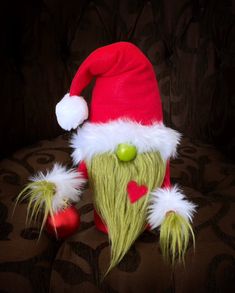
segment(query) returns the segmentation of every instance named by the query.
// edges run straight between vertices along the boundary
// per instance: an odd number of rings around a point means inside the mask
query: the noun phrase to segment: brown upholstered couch
[[[0,292],[97,292],[235,292],[235,195],[234,134],[232,129],[235,121],[234,98],[234,39],[235,30],[234,1],[164,1],[124,1],[112,0],[78,1],[73,0],[65,1],[24,1],[8,2],[2,10],[2,64],[0,69],[2,74],[1,132],[0,137],[2,159],[0,163]],[[67,90],[78,65],[94,48],[119,40],[131,41],[139,46],[153,63],[159,83],[163,103],[165,124],[180,131],[184,134],[177,158],[171,162],[172,181],[178,182],[190,199],[198,205],[198,211],[193,223],[196,236],[196,251],[190,246],[187,254],[185,266],[177,265],[173,268],[163,262],[158,243],[158,231],[143,233],[120,264],[102,282],[101,277],[107,267],[109,255],[108,237],[95,229],[93,219],[92,195],[88,188],[78,206],[82,219],[81,227],[75,235],[63,242],[53,240],[44,233],[38,242],[39,231],[36,225],[25,227],[26,202],[19,205],[12,216],[15,198],[26,182],[28,177],[39,170],[49,169],[55,161],[71,165],[68,143],[69,135],[62,132],[57,125],[54,113],[54,106]],[[89,90],[83,94],[89,96]]]

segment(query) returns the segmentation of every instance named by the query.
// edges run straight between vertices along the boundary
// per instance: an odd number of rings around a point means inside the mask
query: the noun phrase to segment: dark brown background
[[[69,89],[71,80],[78,66],[90,52],[100,46],[121,40],[130,41],[138,45],[150,59],[155,68],[160,87],[165,115],[165,123],[179,130],[188,136],[211,142],[224,149],[227,154],[233,156],[235,143],[233,127],[235,120],[234,78],[235,72],[235,30],[234,1],[208,0],[176,0],[135,1],[101,0],[92,1],[62,0],[32,1],[28,0],[16,1],[6,1],[1,9],[1,81],[0,85],[1,97],[1,126],[0,130],[1,154],[3,156],[21,146],[33,143],[38,139],[54,137],[63,131],[57,125],[54,113],[55,105]],[[89,90],[84,94],[89,97]]]

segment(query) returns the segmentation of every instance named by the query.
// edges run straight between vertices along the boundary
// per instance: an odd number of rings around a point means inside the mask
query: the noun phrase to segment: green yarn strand
[[[149,201],[149,192],[162,184],[165,173],[165,165],[158,152],[150,152],[148,153],[138,154],[134,160],[129,162],[123,162],[119,161],[115,154],[107,153],[95,156],[88,164],[89,179],[93,190],[95,207],[108,228],[108,234],[111,246],[111,258],[110,265],[106,274],[120,262],[138,236],[142,233],[146,226],[147,212],[147,208]],[[148,193],[134,203],[130,202],[127,192],[127,184],[132,180],[136,181],[140,185],[145,185],[148,189]]]
[[[23,189],[16,199],[15,207],[19,203],[25,200],[28,200],[27,212],[26,217],[26,225],[31,225],[32,221],[37,222],[42,211],[43,215],[42,222],[40,228],[40,236],[45,225],[46,220],[49,215],[53,218],[53,212],[52,205],[53,197],[55,193],[55,184],[44,180],[41,181],[38,181],[30,183]]]
[[[160,244],[163,256],[166,260],[174,265],[177,260],[184,263],[184,258],[189,242],[191,236],[193,243],[193,247],[195,247],[195,238],[193,230],[191,225],[189,221],[182,216],[173,212],[169,212],[171,213],[167,214],[160,228]]]

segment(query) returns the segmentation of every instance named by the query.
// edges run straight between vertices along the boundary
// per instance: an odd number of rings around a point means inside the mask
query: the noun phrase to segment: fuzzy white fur
[[[64,200],[67,200],[71,202],[77,202],[81,193],[81,189],[86,181],[83,177],[81,173],[76,170],[72,169],[68,170],[65,167],[55,163],[52,170],[44,174],[40,172],[30,179],[34,182],[41,181],[47,181],[55,184],[56,188],[56,192],[53,198],[52,207],[54,212],[56,212],[64,207]]]
[[[182,216],[189,221],[191,221],[194,213],[196,209],[196,205],[195,205],[187,200],[184,195],[181,191],[177,186],[174,186],[170,188],[159,188],[152,192],[150,196],[152,197],[151,200],[149,209],[148,222],[152,229],[160,226],[164,219],[167,212],[174,211]]]
[[[176,131],[167,127],[162,123],[155,123],[148,126],[128,120],[118,119],[120,120],[111,121],[107,123],[92,123],[88,122],[78,129],[77,133],[73,135],[71,142],[71,147],[75,149],[72,155],[74,164],[78,164],[82,160],[89,160],[96,154],[108,152],[114,152],[118,145],[122,143],[130,143],[137,147],[139,153],[142,153],[150,151],[159,151],[163,159],[166,160],[175,155],[177,146],[180,140],[180,134]]]
[[[88,118],[88,107],[86,102],[83,97],[77,96],[71,96],[67,93],[63,98],[56,106],[56,112],[57,120],[60,126],[64,129],[68,131],[72,130],[70,129],[75,129],[81,124]]]

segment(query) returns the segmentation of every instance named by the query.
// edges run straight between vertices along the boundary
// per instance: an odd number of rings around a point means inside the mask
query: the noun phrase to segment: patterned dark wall
[[[28,0],[16,1],[6,1],[1,10],[1,64],[0,68],[1,78],[1,126],[0,130],[1,154],[3,156],[21,146],[26,145],[42,138],[51,138],[62,132],[57,125],[54,113],[54,106],[69,88],[71,80],[78,66],[91,51],[100,46],[121,40],[134,42],[147,54],[154,66],[160,87],[165,116],[165,123],[181,131],[187,136],[216,144],[229,154],[233,155],[235,139],[231,130],[235,120],[234,78],[235,74],[235,1],[207,0],[180,0],[174,1],[166,0],[138,1],[98,0],[93,1],[61,0]],[[90,88],[84,92],[89,97]]]

